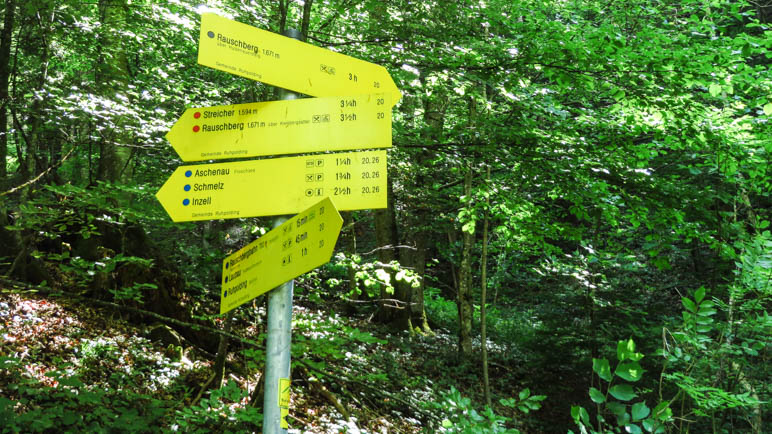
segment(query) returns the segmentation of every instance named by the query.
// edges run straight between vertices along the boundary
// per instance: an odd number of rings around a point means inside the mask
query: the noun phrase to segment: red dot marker
[[[193,127],[193,132],[198,132],[200,131],[200,127],[197,125]]]
[[[200,118],[201,114],[200,112],[195,112],[194,114],[194,118],[196,119]]]

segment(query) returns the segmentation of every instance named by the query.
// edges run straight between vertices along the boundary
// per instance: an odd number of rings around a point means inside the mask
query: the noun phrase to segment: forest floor
[[[182,349],[148,339],[147,326],[128,322],[118,314],[62,297],[47,297],[27,291],[4,289],[0,290],[0,419],[11,417],[27,431],[60,430],[87,431],[118,427],[132,432],[209,432],[213,426],[228,432],[251,432],[262,411],[248,405],[261,367],[259,349],[232,344],[222,389],[201,394],[200,390],[211,374],[212,358],[193,349]],[[375,337],[376,327],[365,318],[355,319],[296,305],[293,320],[293,383],[289,421],[290,432],[408,433],[437,430],[449,412],[466,410],[460,400],[446,393],[452,385],[473,395],[480,392],[479,375],[455,360],[455,337],[441,331],[429,336],[410,336],[407,332]],[[237,324],[232,333],[245,336],[256,332],[254,324]],[[493,376],[502,368],[493,367]]]

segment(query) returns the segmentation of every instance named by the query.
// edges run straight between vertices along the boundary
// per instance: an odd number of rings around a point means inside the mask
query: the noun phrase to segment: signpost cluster
[[[385,68],[377,65],[205,12],[201,19],[198,64],[313,97],[299,100],[291,94],[283,100],[187,109],[165,136],[183,161],[190,162],[300,154],[295,156],[179,166],[155,195],[174,222],[235,218],[295,215],[290,218],[277,218],[271,231],[223,260],[220,314],[231,310],[269,291],[263,433],[274,433],[286,430],[289,405],[289,341],[292,301],[292,279],[323,264],[330,259],[343,223],[338,210],[385,208],[387,201],[387,148],[391,147],[391,108],[402,96]]]

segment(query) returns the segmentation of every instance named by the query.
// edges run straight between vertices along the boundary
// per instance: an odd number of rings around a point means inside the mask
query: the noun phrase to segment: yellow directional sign
[[[387,201],[387,187],[386,150],[381,150],[242,161],[238,162],[182,166],[177,168],[158,192],[156,196],[174,222],[295,214],[324,197],[331,196],[339,210],[351,210],[385,208]]]
[[[187,109],[166,136],[183,161],[193,161],[326,151],[381,148],[391,147],[390,94],[366,94],[348,97],[312,98]]]
[[[204,13],[201,18],[198,63],[216,69],[297,92],[317,97],[379,93],[391,94],[391,105],[395,104],[401,97],[399,90],[384,67],[263,30],[209,13]]]
[[[329,261],[336,243],[343,222],[331,199],[327,197],[228,257],[223,262],[220,313],[225,313],[282,284]],[[286,384],[286,392],[280,390],[279,399],[281,404],[289,405],[289,384]]]

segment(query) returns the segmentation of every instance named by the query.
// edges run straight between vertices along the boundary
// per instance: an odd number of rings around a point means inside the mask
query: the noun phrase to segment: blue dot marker
[[[192,175],[192,171],[188,170],[185,172],[185,176],[187,177],[191,177]]]
[[[227,270],[229,267],[229,263],[226,262],[225,267]]]
[[[228,277],[226,276],[224,280],[226,284],[228,281]]]
[[[183,206],[185,206],[189,205],[190,201],[190,200],[186,198],[187,199],[184,199],[182,203],[183,203]]]
[[[214,38],[214,33],[212,31],[208,31],[207,34],[208,37],[210,38]]]
[[[187,185],[184,186],[184,191],[190,191],[191,187],[188,183]]]
[[[226,292],[225,290],[223,297],[224,298],[226,298],[228,294],[227,290]]]

